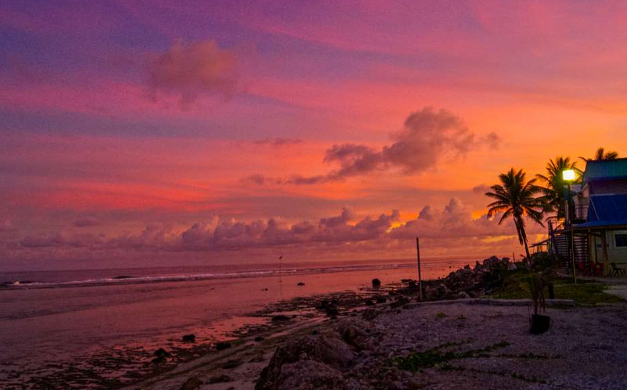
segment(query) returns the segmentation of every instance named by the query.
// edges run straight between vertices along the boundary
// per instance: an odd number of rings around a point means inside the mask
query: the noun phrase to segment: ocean
[[[39,377],[44,378],[54,372],[55,367],[75,367],[95,356],[121,356],[126,350],[141,349],[149,352],[161,346],[171,346],[185,334],[194,333],[200,343],[226,339],[231,332],[244,325],[253,325],[267,320],[249,314],[282,300],[340,291],[356,291],[371,284],[372,278],[379,278],[384,284],[417,277],[415,260],[368,260],[347,262],[291,263],[258,266],[250,265],[220,265],[196,267],[172,267],[63,271],[45,271],[0,273],[0,384],[9,379],[14,383]],[[422,267],[423,279],[441,277],[472,261],[459,259],[424,259]]]

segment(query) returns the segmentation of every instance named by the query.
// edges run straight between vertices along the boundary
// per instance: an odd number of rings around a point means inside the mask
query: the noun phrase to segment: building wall
[[[627,235],[627,230],[613,230],[606,232],[607,251],[609,260],[607,268],[609,272],[609,264],[613,262],[619,267],[627,270],[627,247],[621,247],[617,246],[616,235]],[[603,252],[602,241],[600,237],[595,237],[591,240],[595,243],[591,248],[591,260],[603,263],[606,261]]]
[[[627,180],[623,179],[616,180],[608,180],[593,182],[589,183],[589,192],[591,195],[610,194],[627,194]]]

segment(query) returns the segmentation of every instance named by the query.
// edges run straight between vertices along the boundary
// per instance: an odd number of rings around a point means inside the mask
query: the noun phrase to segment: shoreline
[[[33,369],[28,376],[30,388],[37,388],[48,383],[53,383],[61,387],[66,383],[75,383],[93,388],[118,388],[144,380],[174,369],[180,365],[214,352],[216,343],[223,341],[230,342],[257,333],[281,331],[282,327],[287,323],[313,319],[320,321],[330,316],[334,316],[333,310],[340,311],[340,316],[353,309],[374,306],[397,298],[397,291],[401,291],[400,297],[417,293],[415,286],[410,286],[410,279],[403,279],[405,284],[397,280],[377,289],[363,287],[356,290],[332,291],[310,295],[304,290],[305,296],[297,295],[291,299],[280,300],[266,304],[259,309],[239,316],[243,321],[242,326],[228,326],[224,329],[210,332],[210,334],[217,333],[217,338],[199,336],[196,343],[183,343],[181,339],[169,338],[161,343],[140,343],[134,342],[88,354],[76,365],[70,361],[48,364],[43,368]],[[403,270],[395,269],[384,269],[368,270],[362,275],[349,271],[345,272],[363,277],[372,272],[380,277],[387,271],[396,271],[400,278],[408,276]],[[154,352],[161,348],[167,350],[171,355],[156,365],[151,362],[155,359]],[[440,284],[441,278],[423,281],[426,288],[433,285],[436,292],[442,290],[435,287]],[[8,379],[21,380],[20,376],[8,371]],[[294,283],[300,275],[288,275]],[[408,302],[402,299],[392,305],[402,305]],[[370,284],[370,279],[362,280],[362,284]],[[283,320],[272,321],[276,315]],[[315,277],[324,277],[325,273]]]
[[[156,345],[151,349],[128,345],[124,347],[131,352],[126,356],[90,356],[97,369],[91,375],[89,369],[69,366],[55,374],[31,381],[20,387],[14,382],[9,383],[9,389],[36,388],[45,388],[44,383],[52,383],[62,388],[64,384],[77,384],[87,388],[136,389],[181,388],[180,380],[184,377],[201,377],[207,389],[248,388],[259,377],[261,370],[270,363],[272,352],[297,338],[305,337],[313,332],[332,332],[338,322],[359,317],[371,322],[383,313],[383,317],[411,311],[432,310],[428,307],[441,307],[474,306],[475,310],[482,311],[490,304],[501,304],[499,300],[480,298],[491,291],[490,284],[477,276],[489,274],[491,269],[503,269],[511,266],[507,259],[499,259],[493,257],[475,265],[474,270],[468,266],[455,270],[446,277],[422,281],[427,302],[419,302],[415,281],[408,279],[393,283],[388,283],[379,288],[363,287],[359,289],[300,296],[270,303],[257,310],[246,314],[244,325],[224,332],[218,339],[197,338],[195,343],[185,343],[180,340],[171,339],[162,345]],[[529,306],[529,300],[506,300],[507,306]],[[160,359],[152,354],[160,347],[171,354]],[[228,349],[216,350],[216,346],[221,342],[230,344]],[[573,307],[573,302],[554,301],[561,306]],[[503,310],[519,310],[514,307]]]
[[[294,325],[299,328],[298,323],[302,322],[307,323],[312,321],[321,325],[338,317],[351,316],[358,312],[379,307],[388,308],[396,310],[402,307],[411,307],[410,300],[417,300],[417,288],[416,281],[408,278],[376,288],[362,288],[358,291],[331,292],[317,295],[298,297],[285,301],[280,301],[267,305],[262,309],[249,315],[253,317],[269,318],[269,324],[242,334],[236,339],[231,341],[231,345],[253,340],[261,334],[266,334],[273,338],[287,331],[282,327]],[[426,299],[436,301],[449,298],[453,295],[459,298],[465,298],[474,293],[468,285],[461,286],[454,293],[441,283],[447,278],[470,269],[468,265],[452,272],[445,278],[435,278],[422,281]],[[500,259],[493,257],[485,260],[481,263],[476,263],[475,270],[488,270],[492,267],[500,267],[503,260],[508,263],[507,259]],[[287,333],[286,337],[294,337],[295,335]],[[453,280],[454,285],[459,281]],[[176,371],[178,366],[172,370]]]
[[[319,274],[323,275],[340,273],[395,270],[406,269],[412,269],[416,265],[409,263],[402,263],[393,265],[379,266],[352,266],[338,267],[294,269],[286,270],[281,273],[269,270],[251,271],[236,273],[215,274],[205,275],[195,274],[187,275],[153,276],[138,277],[122,275],[100,280],[88,280],[64,282],[49,282],[27,281],[4,282],[0,283],[0,292],[5,291],[17,291],[29,289],[44,289],[67,288],[120,286],[126,285],[168,283],[220,280],[236,280],[241,279],[264,278],[313,275]]]
[[[415,285],[409,280],[388,286],[384,289],[368,289],[371,297],[365,297],[365,303],[327,314],[327,318],[311,317],[270,329],[262,339],[251,336],[237,340],[232,351],[211,354],[140,383],[123,388],[127,390],[183,389],[249,390],[310,389],[357,389],[388,388],[393,390],[435,388],[502,389],[547,389],[567,387],[573,388],[574,381],[565,375],[557,377],[545,369],[532,370],[519,366],[531,359],[546,364],[555,361],[562,371],[569,372],[571,365],[585,360],[580,356],[568,364],[562,363],[563,356],[526,348],[527,342],[547,351],[565,351],[564,345],[555,345],[547,349],[545,345],[564,340],[563,332],[579,332],[572,325],[573,318],[585,318],[581,326],[592,320],[607,326],[606,316],[617,316],[622,320],[627,319],[627,307],[624,303],[587,308],[576,307],[573,300],[549,300],[548,306],[552,316],[557,317],[557,329],[540,336],[532,336],[528,334],[529,299],[465,298],[477,291],[477,287],[459,282],[462,274],[467,279],[492,267],[509,266],[509,261],[491,258],[471,269],[467,267],[451,272],[446,278],[424,281],[424,288],[431,293],[432,301],[418,302]],[[390,361],[402,361],[412,356],[411,347],[424,351],[425,345],[446,350],[446,356],[454,356],[456,366],[445,362],[421,368],[419,373],[400,369]],[[332,353],[353,356],[342,364],[327,356],[327,348],[340,348]],[[412,337],[423,340],[419,346],[407,341],[407,330],[417,328],[423,328]],[[495,332],[486,331],[486,322],[499,320],[505,324]],[[603,384],[605,389],[621,388],[622,377]],[[461,284],[462,291],[441,292],[446,285]],[[478,367],[474,361],[486,358],[490,363],[487,369],[482,362]],[[605,331],[597,334],[597,342],[604,344]],[[491,289],[488,284],[482,284],[480,296]],[[388,345],[383,341],[390,333],[395,334]],[[377,297],[386,296],[386,302],[377,303]],[[448,330],[441,328],[446,321],[452,325]],[[606,351],[598,347],[594,352],[601,355]],[[574,350],[563,355],[575,356],[577,344]],[[612,327],[620,326],[620,322],[610,321]],[[462,331],[472,337],[459,338]],[[381,360],[381,356],[392,356],[397,358]],[[266,314],[278,314],[269,307]],[[627,352],[620,356],[627,363]],[[463,360],[461,356],[468,356],[469,365]],[[491,351],[499,349],[499,353],[471,351]],[[494,366],[494,359],[503,360]],[[440,387],[444,382],[452,387]],[[487,336],[501,337],[500,341]],[[448,295],[455,298],[441,300]],[[297,298],[289,303],[297,305]],[[318,306],[316,310],[326,309]]]
[[[258,310],[219,321],[210,328],[220,336],[216,339],[200,338],[194,343],[187,343],[178,338],[171,338],[166,342],[159,344],[134,343],[105,349],[93,354],[89,353],[78,362],[68,361],[49,362],[42,367],[30,367],[23,371],[18,365],[12,370],[10,365],[5,364],[3,373],[5,389],[37,389],[50,387],[63,388],[72,385],[82,388],[103,389],[116,389],[134,385],[177,369],[181,366],[216,353],[215,345],[220,342],[238,343],[241,339],[267,335],[271,338],[291,327],[300,323],[319,322],[326,317],[326,313],[317,309],[323,301],[338,301],[341,308],[364,304],[364,297],[373,294],[366,289],[324,293],[303,296],[267,304]],[[164,363],[153,364],[154,352],[162,347],[170,354]],[[287,320],[272,320],[276,316],[290,316]],[[381,294],[391,288],[387,286],[378,290]],[[243,321],[243,326],[237,326],[238,321]]]

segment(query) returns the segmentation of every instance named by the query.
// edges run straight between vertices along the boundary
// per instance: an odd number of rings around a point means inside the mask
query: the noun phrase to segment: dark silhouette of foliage
[[[593,158],[589,158],[579,157],[586,162],[591,161],[600,161],[615,160],[619,158],[619,156],[618,152],[614,151],[605,151],[605,148],[601,147],[599,148],[598,148]]]
[[[557,158],[549,160],[546,166],[546,175],[536,175],[536,178],[540,180],[545,186],[540,188],[543,195],[541,199],[545,205],[544,212],[556,212],[559,219],[565,217],[565,187],[566,183],[563,179],[563,171],[571,169],[576,171],[581,178],[581,171],[576,167],[576,162],[567,157],[558,156]]]
[[[495,199],[495,201],[489,204],[488,216],[491,217],[498,213],[502,213],[502,217],[499,221],[499,225],[506,219],[511,217],[514,221],[520,244],[524,246],[527,258],[531,258],[528,247],[528,241],[525,228],[525,218],[528,218],[543,226],[542,221],[544,206],[542,198],[538,197],[542,190],[541,188],[535,185],[536,179],[526,181],[526,174],[521,170],[516,172],[513,167],[511,170],[499,176],[501,184],[497,184],[490,187],[491,190],[484,195]]]

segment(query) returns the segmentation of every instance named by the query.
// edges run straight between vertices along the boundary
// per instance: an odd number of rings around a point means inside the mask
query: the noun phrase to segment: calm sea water
[[[19,370],[32,370],[51,361],[68,361],[105,350],[133,345],[159,345],[169,339],[180,338],[182,334],[195,333],[201,337],[221,331],[225,332],[253,320],[245,315],[272,303],[292,298],[345,290],[355,290],[368,285],[375,276],[385,283],[399,282],[403,278],[416,278],[415,262],[408,260],[368,260],[339,264],[335,263],[282,264],[280,274],[278,265],[267,266],[236,265],[222,266],[97,270],[0,273],[0,281],[4,286],[0,288],[0,380],[3,372]],[[452,269],[468,264],[468,260],[427,260],[423,261],[423,278],[434,278],[446,275]],[[297,286],[297,282],[304,282],[305,286]]]

